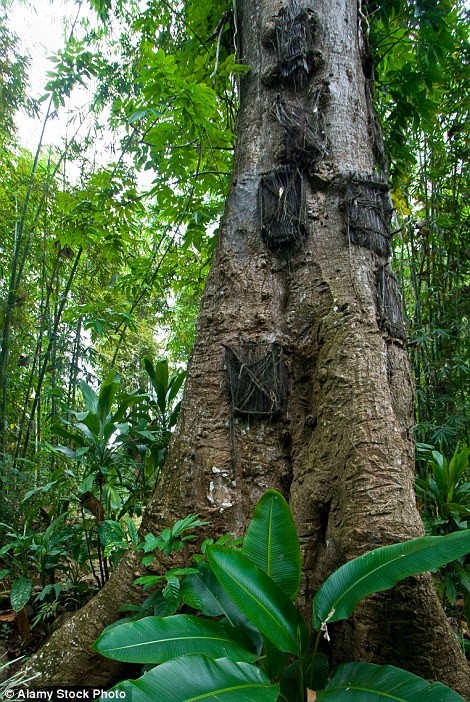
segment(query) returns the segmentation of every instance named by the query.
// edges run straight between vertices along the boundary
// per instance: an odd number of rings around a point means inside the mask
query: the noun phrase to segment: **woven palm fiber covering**
[[[262,234],[269,248],[274,251],[294,246],[299,243],[305,234],[305,206],[302,175],[299,169],[288,166],[277,169],[266,175],[262,176],[260,183],[260,210]]]
[[[280,416],[284,409],[286,399],[287,377],[281,344],[275,343],[269,344],[249,342],[240,344],[236,346],[226,346],[226,365],[234,415],[247,417],[272,418]]]
[[[377,284],[379,325],[384,329],[392,336],[401,339],[406,339],[405,326],[404,322],[402,298],[397,281],[393,273],[387,265],[379,269]]]
[[[391,254],[390,234],[391,208],[389,193],[389,187],[387,183],[370,179],[371,180],[353,180],[348,183],[346,191],[346,203],[348,222],[348,238],[351,243],[363,246],[373,251],[379,255],[388,258]]]
[[[296,0],[290,0],[285,8],[281,9],[275,21],[275,42],[277,54],[277,60],[281,78],[294,80],[294,86],[302,89],[306,84],[308,77],[311,72],[311,59],[313,47],[313,39],[308,14],[299,4]]]
[[[323,88],[319,87],[313,92],[306,109],[298,99],[287,101],[278,94],[273,106],[272,111],[284,131],[287,156],[289,161],[298,163],[301,167],[313,165],[323,160],[328,153],[324,122],[320,102]]]

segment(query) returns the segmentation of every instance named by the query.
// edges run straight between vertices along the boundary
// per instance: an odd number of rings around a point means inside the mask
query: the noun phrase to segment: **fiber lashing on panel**
[[[305,224],[306,219],[305,212],[305,200],[303,188],[303,176],[299,169],[286,166],[277,169],[261,177],[259,198],[260,202],[261,231],[268,247],[274,251],[287,248],[292,248],[300,242],[306,233]]]
[[[237,416],[270,419],[281,416],[285,407],[287,387],[287,376],[281,344],[275,342],[271,344],[250,342],[239,344],[235,346],[226,346],[226,365],[233,410]]]

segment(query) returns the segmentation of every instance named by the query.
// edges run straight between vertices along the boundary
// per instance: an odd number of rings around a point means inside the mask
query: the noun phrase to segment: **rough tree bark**
[[[164,473],[146,513],[144,528],[157,531],[190,511],[210,520],[212,533],[243,532],[256,501],[269,485],[281,490],[290,501],[301,536],[304,558],[303,603],[306,608],[323,579],[345,560],[376,547],[422,534],[413,491],[412,386],[392,277],[388,273],[387,193],[381,169],[378,136],[370,99],[370,79],[356,0],[236,0],[237,26],[242,60],[252,68],[243,81],[233,182],[220,232],[218,248],[203,298],[178,432],[172,441]],[[439,679],[465,695],[470,689],[469,670],[427,576],[367,600],[348,623],[332,627],[332,661],[359,659],[400,665],[430,679]],[[101,593],[58,631],[28,664],[29,672],[41,672],[40,684],[108,684],[117,669],[91,654],[89,647],[101,629],[116,617],[117,607],[131,596],[131,582],[139,567],[135,556],[129,553]],[[288,378],[281,414],[268,420],[234,415],[226,378],[226,346],[238,348],[241,342],[279,343]]]

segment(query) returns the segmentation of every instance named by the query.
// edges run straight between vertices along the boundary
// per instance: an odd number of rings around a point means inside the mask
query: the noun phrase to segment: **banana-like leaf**
[[[106,629],[93,646],[103,656],[124,662],[146,664],[159,663],[175,658],[192,654],[203,654],[212,658],[227,657],[239,661],[254,661],[259,656],[249,650],[251,643],[242,631],[230,626],[188,615],[178,615],[169,617],[148,617],[110,629]]]
[[[269,489],[261,498],[257,504],[245,535],[242,553],[251,560],[277,584],[289,598],[294,599],[297,594],[300,583],[301,573],[301,563],[300,544],[292,514],[286,501],[282,495],[273,489]]]
[[[209,562],[217,578],[235,603],[261,633],[282,651],[300,655],[304,646],[308,644],[308,631],[297,609],[276,583],[243,554],[233,549],[221,546],[210,546],[207,551]]]
[[[208,563],[203,561],[198,564],[198,572],[187,575],[182,581],[180,597],[183,602],[194,609],[198,610],[206,617],[219,617],[223,616],[230,625],[243,628],[255,645],[256,650],[260,652],[262,648],[262,638],[258,631],[231,599],[215,576]]]
[[[334,702],[345,699],[349,702],[374,702],[378,700],[398,702],[464,702],[463,698],[454,691],[440,683],[431,683],[407,671],[388,665],[380,666],[368,663],[346,663],[335,669],[324,690],[317,692],[318,702]]]
[[[242,662],[234,662],[224,657],[214,661],[198,654],[169,661],[153,669],[137,680],[124,681],[112,690],[126,693],[126,699],[135,702],[193,702],[197,701],[230,702],[275,702],[279,694],[279,686],[271,683],[264,673],[256,666]]]
[[[349,617],[361,599],[373,593],[389,589],[402,579],[433,569],[438,568],[470,552],[470,529],[453,533],[446,536],[424,537],[380,548],[365,554],[343,565],[328,578],[314,597],[314,627],[318,630],[325,621],[333,622]]]
[[[225,615],[232,626],[243,625],[248,621],[245,616],[234,603],[215,576],[209,565],[205,562],[198,563],[198,572],[191,574],[184,578],[182,585],[182,599],[188,605],[200,611],[204,616],[211,617],[219,617]]]

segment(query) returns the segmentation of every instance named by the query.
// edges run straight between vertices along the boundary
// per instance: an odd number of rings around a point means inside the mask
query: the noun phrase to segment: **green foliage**
[[[21,109],[26,110],[30,115],[34,114],[34,102],[26,96],[27,80],[27,72],[29,65],[29,60],[19,50],[19,39],[7,26],[7,18],[4,10],[0,10],[0,65],[2,77],[0,84],[0,103],[2,107],[0,111],[0,149],[4,143],[16,133],[14,121],[15,113]]]
[[[390,700],[403,702],[413,700],[413,702],[436,702],[440,701],[453,702],[458,702],[463,699],[459,695],[440,683],[430,683],[411,673],[391,666],[381,666],[364,663],[348,663],[340,666],[333,672],[326,689],[318,693],[318,702],[327,701],[336,702],[346,698],[354,702],[370,699]]]
[[[186,376],[181,372],[169,374],[167,361],[159,361],[156,373],[151,359],[147,358],[146,363],[153,392],[120,393],[120,377],[112,370],[97,390],[83,381],[79,382],[85,410],[67,412],[55,431],[68,445],[49,444],[48,453],[66,460],[67,468],[58,467],[49,473],[49,481],[27,491],[22,503],[30,516],[21,531],[7,524],[0,524],[6,534],[6,541],[0,550],[0,556],[5,566],[1,576],[11,582],[11,597],[14,608],[22,606],[30,599],[32,582],[38,577],[44,589],[33,603],[36,613],[32,624],[46,623],[55,617],[59,606],[74,609],[79,606],[85,593],[81,577],[90,568],[100,588],[109,575],[109,565],[115,566],[129,546],[143,550],[146,561],[153,560],[152,550],[159,548],[166,553],[181,549],[193,536],[189,531],[204,524],[194,516],[181,520],[157,538],[147,535],[147,541],[140,543],[136,527],[131,517],[141,511],[142,503],[152,487],[156,472],[162,465],[171,431],[179,410],[178,396]],[[179,579],[170,572],[162,597],[175,611],[179,604]],[[51,523],[43,530],[30,524],[43,506],[47,507],[42,516]],[[61,573],[62,582],[55,581],[57,571]],[[94,568],[98,561],[99,572]]]
[[[172,553],[180,551],[185,547],[185,543],[194,539],[196,534],[185,533],[208,523],[198,519],[197,515],[189,515],[178,521],[170,528],[165,528],[161,534],[156,536],[150,533],[146,533],[142,549],[143,548],[144,553],[152,555],[144,556],[143,562],[146,566],[152,563],[154,556],[151,552],[156,549],[161,551],[167,556]]]
[[[186,372],[181,370],[176,372],[169,376],[168,359],[163,359],[159,361],[154,365],[151,358],[147,356],[143,358],[144,366],[150,380],[155,396],[152,403],[152,407],[156,408],[159,424],[167,430],[171,430],[175,425],[180,410],[181,402],[175,402],[186,378]]]
[[[126,681],[112,689],[131,695],[134,702],[148,702],[164,699],[168,702],[185,702],[189,699],[210,699],[225,702],[276,702],[279,690],[278,685],[270,683],[269,678],[256,666],[246,663],[233,661],[227,658],[212,660],[200,655],[195,655],[185,658],[177,658],[154,668],[136,681]]]
[[[199,573],[196,568],[173,568],[161,575],[145,575],[136,579],[135,584],[141,585],[147,590],[153,590],[149,596],[139,605],[127,604],[122,607],[122,611],[132,612],[133,619],[140,619],[151,614],[155,616],[168,616],[174,614],[178,609],[183,599],[183,591],[180,583],[184,577],[189,577]],[[181,551],[192,541],[197,537],[192,531],[208,524],[198,519],[197,515],[189,515],[183,519],[179,520],[170,528],[165,529],[159,536],[147,532],[144,539],[140,541],[137,532],[129,529],[133,547],[144,554],[142,558],[142,563],[147,566],[154,562],[156,552],[160,551],[167,556]]]
[[[218,658],[222,650],[227,657],[237,661],[252,662],[257,659],[257,654],[250,650],[250,639],[241,631],[237,631],[228,625],[188,615],[176,615],[169,618],[149,617],[133,622],[127,627],[125,641],[118,627],[105,631],[95,644],[98,651],[106,657],[127,662],[155,664],[182,656],[199,654],[214,658]]]
[[[32,591],[32,579],[22,576],[13,580],[13,581],[10,593],[10,597],[11,605],[14,611],[18,612],[23,609],[30,599]]]
[[[209,563],[215,575],[228,595],[257,629],[280,650],[300,656],[308,638],[307,630],[303,621],[286,593],[264,572],[244,555],[226,547],[211,546],[208,551]]]
[[[441,453],[431,446],[422,445],[418,446],[422,466],[416,481],[416,490],[426,531],[430,534],[446,534],[468,529],[470,512],[470,483],[469,460],[470,450],[466,447],[457,447],[452,457],[448,459]],[[467,558],[461,557],[457,561],[439,569],[435,576],[438,592],[450,614],[460,621],[470,621],[470,565]]]
[[[56,433],[70,444],[51,447],[53,451],[69,460],[78,464],[81,483],[78,488],[81,495],[92,492],[103,506],[105,516],[121,518],[125,512],[141,511],[141,500],[149,495],[157,471],[162,467],[171,431],[179,412],[179,402],[175,402],[184,380],[185,374],[179,371],[168,378],[168,364],[165,359],[157,364],[157,375],[151,359],[145,358],[145,364],[157,399],[143,391],[119,394],[120,376],[112,370],[104,380],[97,392],[84,381],[79,382],[86,410],[72,412],[73,419],[64,418],[61,426],[56,426]]]
[[[124,623],[106,629],[93,647],[101,654],[125,662],[161,663],[137,680],[120,683],[117,688],[144,702],[160,699],[163,693],[167,700],[210,699],[236,699],[242,702],[281,699],[285,702],[302,702],[307,690],[316,690],[318,700],[342,700],[346,694],[353,699],[392,699],[397,700],[438,699],[444,702],[462,700],[455,692],[438,683],[431,683],[398,668],[361,663],[345,664],[328,675],[326,656],[317,652],[319,641],[329,622],[350,617],[360,599],[378,590],[390,588],[400,580],[450,561],[470,551],[470,531],[462,531],[443,537],[426,537],[378,549],[346,564],[329,578],[316,594],[314,605],[314,625],[318,632],[314,652],[310,653],[307,629],[290,598],[296,578],[280,579],[284,590],[267,574],[266,570],[279,574],[276,564],[284,554],[273,529],[272,518],[274,513],[290,531],[291,517],[288,505],[279,493],[269,489],[257,505],[253,522],[248,526],[249,542],[248,550],[254,561],[236,547],[213,545],[207,547],[208,563],[199,562],[198,571],[188,574],[183,582],[184,601],[199,610],[199,616],[177,615],[165,618],[149,617],[138,622]],[[297,557],[298,537],[294,532],[296,547],[286,546],[285,556],[300,574],[301,564]],[[282,651],[294,654],[297,659],[288,667]],[[273,569],[270,554],[276,554]],[[245,628],[243,615],[251,625]],[[273,549],[270,544],[270,536],[274,536]]]
[[[243,554],[254,563],[276,583],[285,594],[295,601],[300,584],[301,564],[300,546],[296,534],[296,528],[290,511],[286,510],[276,491],[268,490],[265,494],[264,499],[258,503],[246,532],[243,544]]]
[[[0,529],[5,530],[6,543],[0,550],[1,561],[7,566],[2,573],[2,578],[7,578],[11,581],[10,598],[12,608],[18,613],[30,600],[32,593],[33,581],[32,577],[33,573],[37,574],[43,586],[43,590],[34,602],[40,602],[55,588],[61,590],[65,585],[53,584],[56,570],[62,568],[70,555],[70,530],[63,525],[68,515],[64,514],[53,521],[44,531],[35,531],[28,525],[24,525],[22,533],[5,524],[0,524]],[[56,591],[56,600],[58,595]]]
[[[416,433],[418,440],[436,445],[446,452],[454,449],[459,440],[469,442],[469,346],[468,313],[469,249],[468,150],[469,105],[465,87],[470,80],[468,58],[469,36],[468,8],[458,0],[414,4],[403,0],[385,3],[366,3],[370,13],[370,40],[377,81],[376,106],[381,119],[393,186],[392,195],[397,217],[395,245],[396,257],[395,269],[400,273],[409,326],[409,345],[417,390],[416,415]]]
[[[470,552],[470,529],[448,535],[445,539],[441,537],[424,537],[377,549],[347,563],[342,566],[330,576],[314,598],[314,625],[316,629],[328,621],[337,621],[351,615],[360,600],[373,593],[389,589],[402,579],[422,572],[440,567],[465,555]]]
[[[422,514],[428,532],[434,534],[442,534],[449,533],[457,529],[467,529],[470,516],[470,467],[469,463],[470,449],[466,447],[457,447],[450,461],[438,450],[429,449],[426,464],[416,482],[417,495],[424,503]]]

